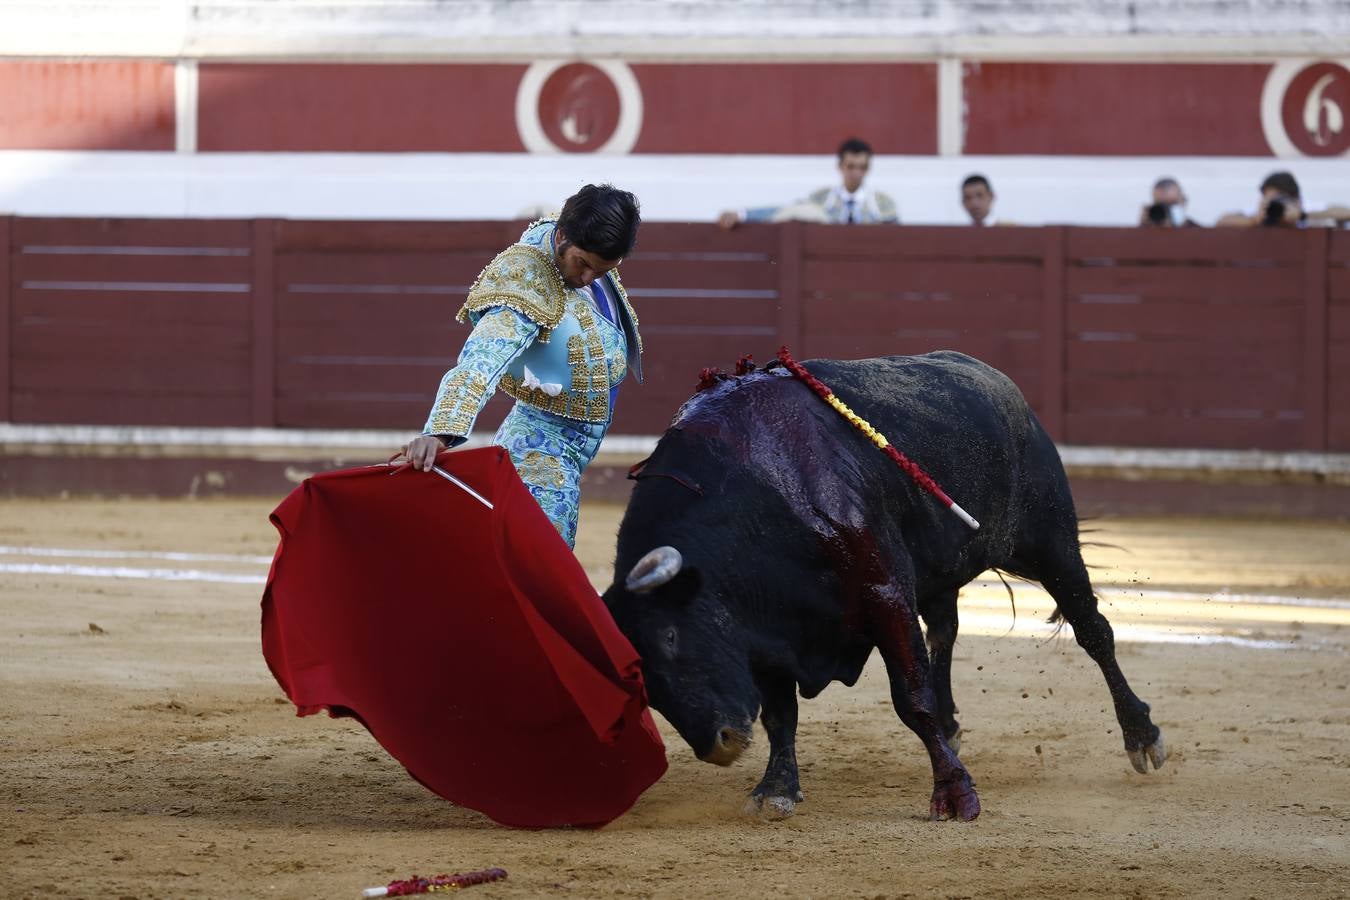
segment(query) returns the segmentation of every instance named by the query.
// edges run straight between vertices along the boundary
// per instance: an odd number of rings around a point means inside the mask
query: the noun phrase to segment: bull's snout
[[[731,765],[751,743],[753,733],[751,724],[736,726],[723,726],[717,731],[712,749],[700,758],[704,761],[723,766]]]

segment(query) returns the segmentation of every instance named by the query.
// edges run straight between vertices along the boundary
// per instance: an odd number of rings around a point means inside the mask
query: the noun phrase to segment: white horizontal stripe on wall
[[[32,216],[263,217],[334,219],[455,220],[531,218],[542,210],[554,210],[583,183],[607,181],[637,193],[648,221],[712,221],[721,210],[789,203],[837,179],[834,156],[704,155],[591,155],[343,153],[196,154],[128,152],[0,151],[0,212]],[[877,156],[867,183],[894,196],[904,222],[912,224],[965,224],[958,183],[975,171],[990,177],[997,196],[995,216],[1019,224],[1134,225],[1157,177],[1178,177],[1190,199],[1190,216],[1207,225],[1225,212],[1255,209],[1259,181],[1277,169],[1290,169],[1300,181],[1308,208],[1350,202],[1350,166],[1342,159],[1277,160],[1272,158],[1171,157],[923,157]]]
[[[409,436],[405,430],[340,430],[267,428],[19,424],[0,422],[0,448],[14,454],[36,446],[87,445],[137,447],[148,453],[176,448],[206,457],[233,449],[313,451],[317,448],[325,452],[337,449],[380,451],[398,448]],[[1350,474],[1350,453],[1281,452],[1277,451],[1114,447],[1058,446],[1060,456],[1066,467],[1117,468],[1145,470],[1236,472],[1259,472],[1273,474],[1317,474],[1339,480]],[[600,453],[649,456],[655,449],[657,436],[610,434],[605,437]],[[464,448],[487,446],[490,438],[477,434],[467,441]]]

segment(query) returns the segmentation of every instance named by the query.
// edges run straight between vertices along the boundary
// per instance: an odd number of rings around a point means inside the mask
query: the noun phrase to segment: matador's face
[[[566,285],[570,288],[581,288],[589,285],[598,278],[618,266],[621,260],[607,260],[592,252],[585,251],[568,240],[560,228],[556,233],[555,248],[555,263]]]

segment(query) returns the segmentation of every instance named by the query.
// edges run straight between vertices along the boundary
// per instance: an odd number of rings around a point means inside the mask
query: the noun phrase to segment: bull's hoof
[[[762,818],[769,821],[778,821],[792,816],[795,812],[796,803],[804,801],[804,795],[798,790],[794,796],[754,794],[748,798],[743,808],[745,814]]]
[[[1141,748],[1127,751],[1129,757],[1133,767],[1139,774],[1148,774],[1150,761],[1154,770],[1160,769],[1168,758],[1163,737],[1160,731],[1153,742]]]
[[[930,818],[935,821],[956,818],[962,821],[971,821],[978,817],[981,810],[980,803],[972,782],[967,774],[960,778],[946,783],[936,781],[930,805]]]

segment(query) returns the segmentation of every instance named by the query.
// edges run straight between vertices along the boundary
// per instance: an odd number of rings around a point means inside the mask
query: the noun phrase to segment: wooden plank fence
[[[1350,232],[1033,228],[844,228],[796,223],[746,226],[727,233],[707,224],[648,223],[622,276],[643,323],[647,384],[621,392],[615,433],[658,434],[694,387],[700,367],[731,364],[745,352],[764,362],[784,342],[800,357],[854,357],[957,348],[1010,374],[1054,437],[1072,444],[1350,452]],[[452,362],[467,331],[452,318],[478,269],[519,234],[521,222],[350,222],[270,220],[139,220],[0,217],[0,421],[40,423],[420,429],[439,377]],[[508,406],[498,397],[479,423],[493,429]]]

